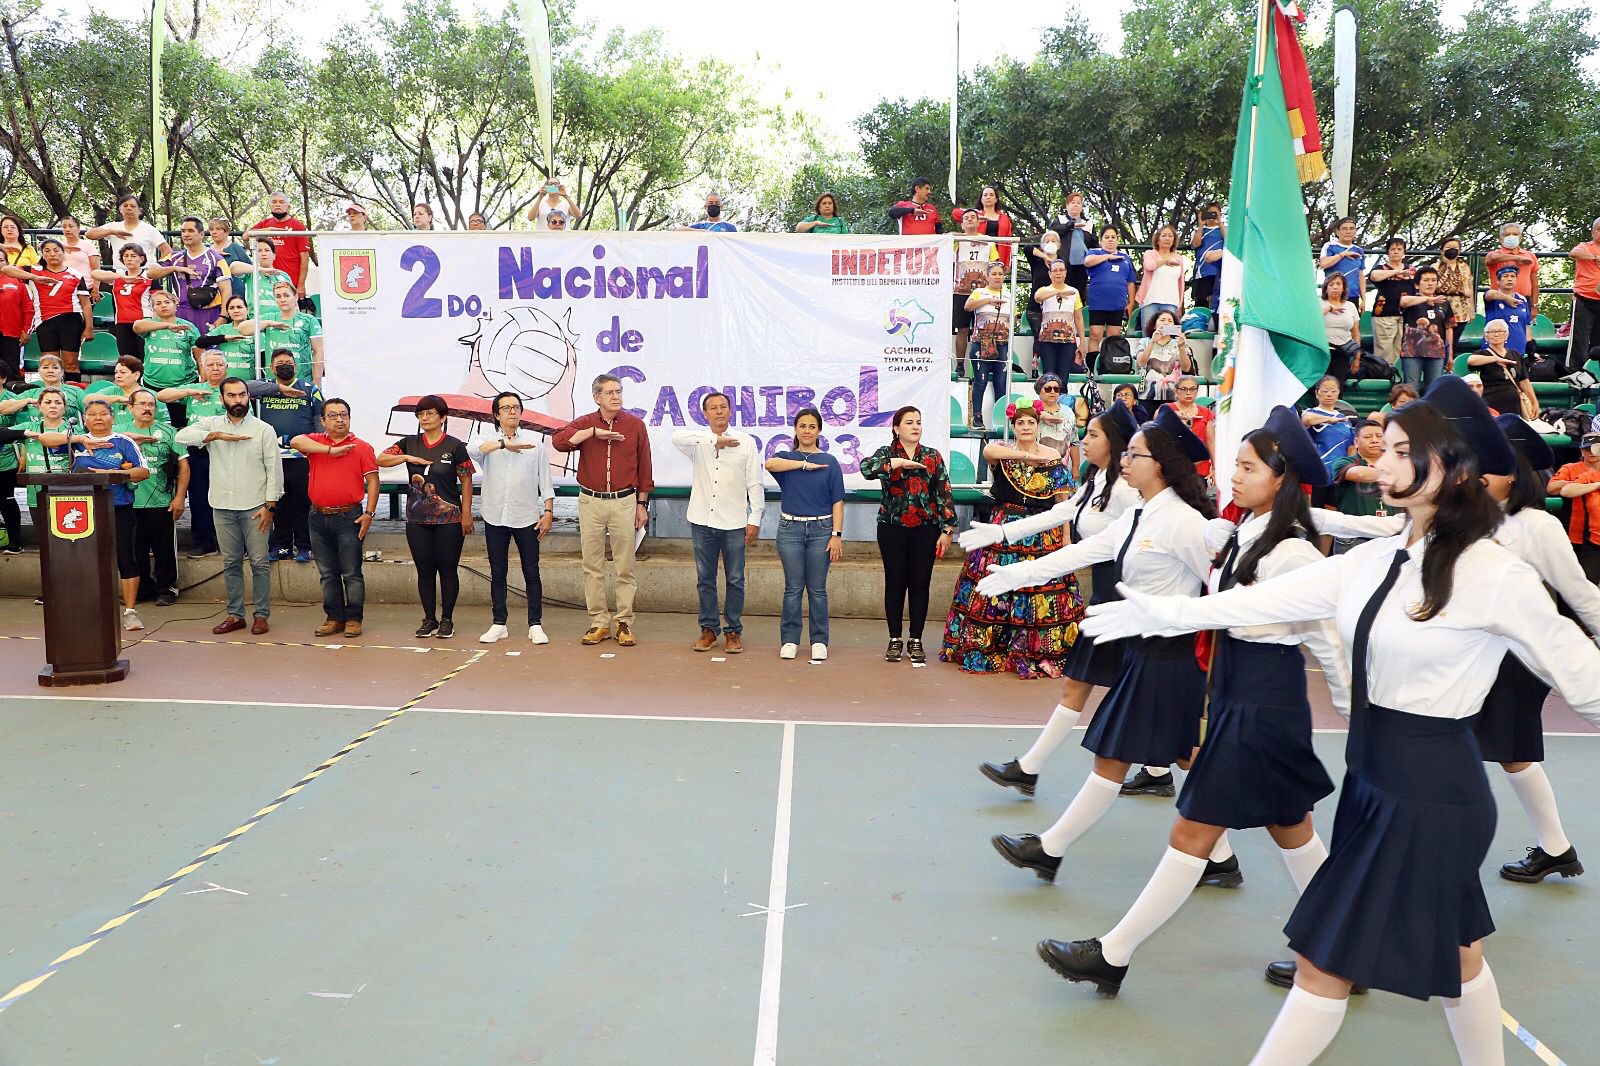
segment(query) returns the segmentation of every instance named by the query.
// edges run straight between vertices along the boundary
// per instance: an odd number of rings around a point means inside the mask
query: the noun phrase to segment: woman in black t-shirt
[[[1516,352],[1506,347],[1509,329],[1503,321],[1491,320],[1484,326],[1484,349],[1468,356],[1468,367],[1481,376],[1484,402],[1498,414],[1524,415],[1522,396],[1535,397],[1523,363]],[[1537,407],[1536,397],[1533,406]]]
[[[453,611],[459,592],[458,566],[465,537],[474,531],[471,507],[473,466],[463,442],[443,432],[448,410],[445,400],[433,394],[419,400],[416,413],[420,433],[403,437],[377,457],[381,466],[412,465],[407,503],[406,539],[416,567],[419,596],[425,616],[415,635],[420,638],[435,636],[443,640],[454,636]]]
[[[1401,353],[1401,364],[1405,379],[1425,391],[1445,370],[1454,354],[1452,350],[1454,313],[1448,297],[1437,293],[1438,273],[1433,266],[1423,266],[1415,272],[1416,292],[1402,294],[1399,299],[1404,323]]]

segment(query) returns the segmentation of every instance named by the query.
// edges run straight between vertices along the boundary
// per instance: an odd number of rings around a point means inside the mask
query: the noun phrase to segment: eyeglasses
[[[1180,385],[1175,387],[1177,392],[1194,393],[1198,393],[1198,386],[1184,386]]]
[[[330,412],[325,409],[322,416],[324,421],[333,420],[348,420],[351,416],[346,412]]]
[[[1137,452],[1128,450],[1123,453],[1125,458],[1130,459],[1146,458],[1155,461],[1153,454],[1145,452]]]

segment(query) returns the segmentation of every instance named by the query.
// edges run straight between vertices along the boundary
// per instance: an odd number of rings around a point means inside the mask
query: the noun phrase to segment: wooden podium
[[[121,606],[116,559],[115,523],[112,486],[128,481],[128,474],[118,471],[21,473],[19,484],[39,486],[41,571],[47,664],[37,674],[40,686],[71,686],[121,681],[129,673],[129,661],[119,658]]]

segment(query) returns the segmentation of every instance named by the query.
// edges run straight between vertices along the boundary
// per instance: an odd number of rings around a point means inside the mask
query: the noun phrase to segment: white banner
[[[505,389],[524,396],[525,424],[548,433],[594,408],[590,387],[596,374],[611,373],[624,382],[624,405],[650,425],[656,481],[663,486],[688,486],[691,466],[669,440],[677,427],[704,425],[700,401],[712,389],[732,396],[733,426],[755,436],[766,456],[790,446],[793,412],[814,405],[824,417],[824,447],[839,458],[850,487],[862,487],[859,462],[891,439],[890,420],[897,407],[914,404],[923,412],[924,442],[948,455],[951,310],[948,238],[687,233],[363,233],[317,236],[327,368],[323,391],[352,403],[355,433],[381,450],[397,435],[415,432],[414,405],[423,394],[440,394],[452,408],[449,431],[470,443],[493,429],[492,396]]]

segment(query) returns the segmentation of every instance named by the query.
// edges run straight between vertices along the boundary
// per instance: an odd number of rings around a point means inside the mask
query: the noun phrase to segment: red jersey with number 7
[[[34,283],[38,297],[38,321],[48,320],[59,315],[79,311],[76,297],[79,292],[87,294],[88,290],[85,280],[68,270],[53,271],[40,265],[31,269],[35,279]]]

